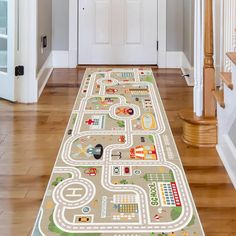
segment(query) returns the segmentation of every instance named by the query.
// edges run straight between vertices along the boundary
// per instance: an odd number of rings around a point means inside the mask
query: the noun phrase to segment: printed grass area
[[[154,139],[153,135],[149,135],[148,137],[151,142],[154,143]]]
[[[195,224],[195,220],[196,218],[194,214],[191,220],[187,226],[189,227]]]
[[[125,122],[123,121],[117,121],[117,123],[120,128],[124,128],[125,126]]]
[[[152,83],[154,82],[154,80],[153,76],[148,76],[144,78],[144,82],[145,81]]]
[[[175,207],[173,208],[172,209],[171,214],[171,218],[173,221],[177,219],[178,219],[182,212],[182,207]]]

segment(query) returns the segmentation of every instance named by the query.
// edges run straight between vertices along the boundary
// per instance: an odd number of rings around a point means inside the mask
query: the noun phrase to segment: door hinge
[[[159,41],[157,41],[157,51],[159,51]]]
[[[24,74],[24,66],[20,65],[18,66],[16,66],[15,69],[15,74],[16,78],[18,76],[23,76]]]

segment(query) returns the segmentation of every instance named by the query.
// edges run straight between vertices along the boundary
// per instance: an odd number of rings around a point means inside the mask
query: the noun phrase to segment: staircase
[[[212,92],[217,102],[218,131],[218,141],[217,150],[231,179],[236,189],[236,52],[232,53],[226,53],[229,59],[232,63],[232,72],[222,72],[221,74],[222,86],[218,89]]]
[[[236,0],[228,0],[220,1],[219,6],[214,0],[200,0],[195,2],[195,63],[194,68],[195,72],[194,99],[194,110],[184,110],[179,113],[183,123],[183,141],[189,145],[199,147],[217,147],[217,150],[231,179],[236,190],[236,29]],[[218,73],[215,67],[216,63],[214,53],[218,52],[214,49],[214,37],[221,41],[215,45],[220,45],[219,52],[220,50],[220,68],[223,72],[220,73],[220,86],[218,86]],[[214,20],[216,21],[217,14],[220,15],[220,40],[217,36],[214,31]],[[204,40],[202,41],[204,35]]]

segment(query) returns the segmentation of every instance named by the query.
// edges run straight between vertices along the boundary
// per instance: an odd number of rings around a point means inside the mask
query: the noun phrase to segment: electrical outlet
[[[47,36],[42,36],[42,40],[41,38],[42,42],[42,47],[45,48],[47,47]]]
[[[44,53],[44,49],[47,48],[48,44],[47,40],[47,36],[43,35],[45,36],[41,36],[41,53],[43,54]]]

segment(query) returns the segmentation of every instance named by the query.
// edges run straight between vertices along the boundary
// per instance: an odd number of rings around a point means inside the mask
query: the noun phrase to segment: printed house
[[[156,147],[153,145],[149,145],[151,146],[138,146],[135,148],[131,148],[130,151],[130,157],[131,159],[148,160],[156,160],[158,159],[156,151]]]

